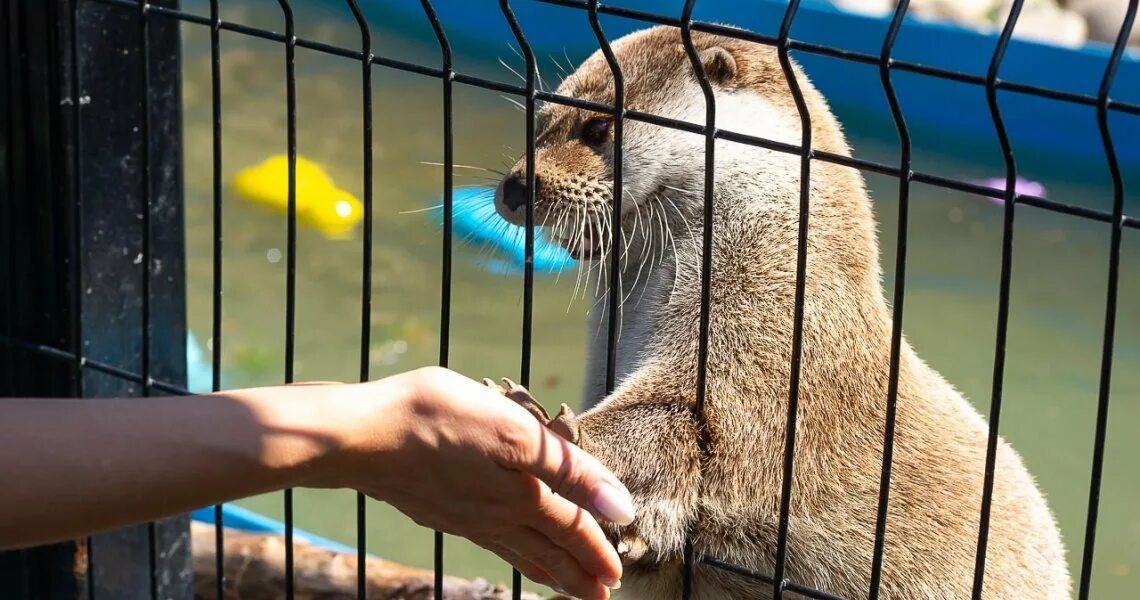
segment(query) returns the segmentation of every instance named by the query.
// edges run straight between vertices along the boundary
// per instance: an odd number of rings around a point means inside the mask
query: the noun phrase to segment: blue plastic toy
[[[478,259],[485,270],[498,274],[519,274],[524,272],[525,250],[525,228],[507,223],[496,214],[494,206],[494,189],[489,187],[456,188],[453,192],[453,236],[476,247],[490,247],[497,251],[498,257]],[[574,267],[576,263],[565,249],[539,236],[534,237],[534,270],[536,274],[557,272]],[[440,206],[428,212],[442,225],[444,209]]]

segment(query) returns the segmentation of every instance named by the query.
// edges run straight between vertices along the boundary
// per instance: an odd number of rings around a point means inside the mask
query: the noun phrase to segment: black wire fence
[[[220,19],[219,0],[210,0],[209,17],[189,13],[167,0],[7,0],[0,5],[7,42],[0,45],[0,63],[13,68],[5,72],[2,190],[6,198],[44,199],[44,203],[3,202],[3,247],[9,259],[0,264],[0,280],[13,283],[4,295],[0,380],[12,395],[28,389],[59,395],[186,393],[183,357],[185,314],[181,246],[181,194],[177,27],[185,23],[210,29],[213,174],[213,389],[220,389],[223,237],[220,33],[230,32],[280,43],[286,84],[288,183],[284,381],[293,380],[296,314],[297,181],[296,48],[303,48],[360,62],[364,206],[359,378],[368,380],[373,232],[373,68],[382,67],[438,79],[443,103],[443,229],[439,365],[448,366],[452,277],[454,166],[453,90],[456,84],[522,97],[526,124],[527,193],[520,382],[530,384],[532,342],[536,104],[551,102],[613,115],[615,127],[613,216],[621,213],[623,120],[629,119],[705,136],[703,253],[698,374],[693,419],[703,424],[708,350],[715,141],[727,140],[800,156],[800,208],[791,374],[774,571],[761,573],[695,553],[690,535],[684,550],[683,599],[692,595],[694,566],[699,563],[771,586],[772,597],[836,598],[785,578],[801,359],[810,172],[816,160],[897,178],[899,206],[886,424],[869,598],[878,598],[886,530],[906,280],[908,210],[911,185],[916,182],[999,199],[1004,207],[999,298],[985,472],[972,597],[981,599],[1002,400],[1015,216],[1022,205],[1111,224],[1099,393],[1078,595],[1089,598],[1108,413],[1123,228],[1140,229],[1140,216],[1124,215],[1124,184],[1108,122],[1110,112],[1140,115],[1140,105],[1112,100],[1110,90],[1138,9],[1132,0],[1095,96],[1063,91],[1000,79],[1001,65],[1025,0],[1013,2],[985,76],[894,60],[891,54],[909,5],[899,1],[877,56],[795,40],[789,36],[801,2],[790,1],[775,37],[691,19],[696,0],[687,0],[681,15],[663,15],[603,5],[597,0],[528,0],[580,10],[589,23],[615,81],[614,106],[558,95],[539,86],[536,57],[507,0],[498,3],[525,61],[524,85],[512,85],[456,71],[451,43],[430,0],[420,2],[439,44],[440,66],[417,64],[377,54],[360,0],[344,0],[360,29],[360,47],[341,47],[297,36],[291,1],[277,0],[285,25],[281,33]],[[186,521],[177,519],[51,548],[2,555],[0,573],[27,597],[151,597],[189,597]],[[1016,191],[1018,168],[997,100],[998,90],[1094,107],[1112,182],[1112,211],[1105,212]],[[912,137],[891,80],[897,70],[983,88],[1004,160],[1005,186],[999,189],[914,170],[911,163]],[[898,136],[899,163],[884,164],[813,149],[811,119],[788,55],[791,50],[876,66]],[[775,47],[801,122],[802,139],[797,146],[718,128],[716,99],[692,41],[692,31],[712,33]],[[600,14],[677,27],[705,98],[705,123],[690,123],[626,108],[622,72],[599,21]],[[140,310],[116,319],[110,316],[123,297],[91,297],[91,283],[106,276],[138,280],[127,302]],[[294,597],[292,493],[285,491],[285,598]],[[365,597],[365,497],[357,495],[358,595]],[[136,330],[137,340],[120,349],[100,340],[99,329],[107,318],[112,326]],[[614,388],[618,311],[610,311],[606,390]],[[443,535],[435,533],[435,597],[443,597]],[[121,83],[97,100],[87,97],[84,85],[99,77]],[[223,597],[223,528],[216,525],[217,597]],[[106,174],[97,158],[124,155],[125,170]],[[73,562],[86,560],[86,581],[63,578]],[[609,305],[617,305],[618,253],[614,253]],[[120,63],[108,59],[113,50],[137,57]],[[521,594],[520,575],[513,573],[514,598]],[[621,228],[613,228],[613,247],[621,247]]]

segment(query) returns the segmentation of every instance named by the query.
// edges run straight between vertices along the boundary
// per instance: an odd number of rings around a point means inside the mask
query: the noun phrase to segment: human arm
[[[205,505],[292,486],[351,487],[390,503],[424,525],[469,538],[508,559],[537,582],[557,585],[582,598],[605,598],[601,580],[613,584],[620,576],[620,563],[594,520],[577,506],[590,506],[599,517],[620,521],[633,519],[625,490],[598,462],[537,424],[525,410],[471,380],[442,369],[424,369],[365,384],[312,384],[249,389],[200,396],[135,399],[0,399],[0,474],[10,487],[0,498],[0,546],[11,547],[62,539],[181,512]]]

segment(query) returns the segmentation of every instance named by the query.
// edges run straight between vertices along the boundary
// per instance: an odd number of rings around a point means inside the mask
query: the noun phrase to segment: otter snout
[[[513,172],[504,177],[500,182],[496,190],[495,199],[496,212],[505,220],[516,225],[525,225],[526,206],[528,201],[528,193],[525,173]],[[540,179],[535,176],[536,194],[540,189]]]

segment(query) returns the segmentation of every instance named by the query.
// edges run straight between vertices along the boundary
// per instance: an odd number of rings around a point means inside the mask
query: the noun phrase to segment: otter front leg
[[[663,396],[661,386],[654,386],[654,378],[635,377],[597,406],[577,417],[583,448],[613,472],[632,494],[637,513],[634,523],[623,527],[605,524],[625,565],[647,566],[681,562],[688,525],[696,518],[701,466],[696,426],[689,406],[683,397]]]
[[[507,378],[502,379],[502,386],[485,377],[484,384],[502,394],[528,410],[535,418],[565,439],[588,451],[593,444],[588,441],[574,412],[567,405],[562,404],[559,413],[552,419],[546,410],[524,386],[518,384]],[[625,528],[607,527],[606,531],[624,564],[631,564],[639,562],[646,558],[649,550],[647,543],[637,535],[633,529]]]

